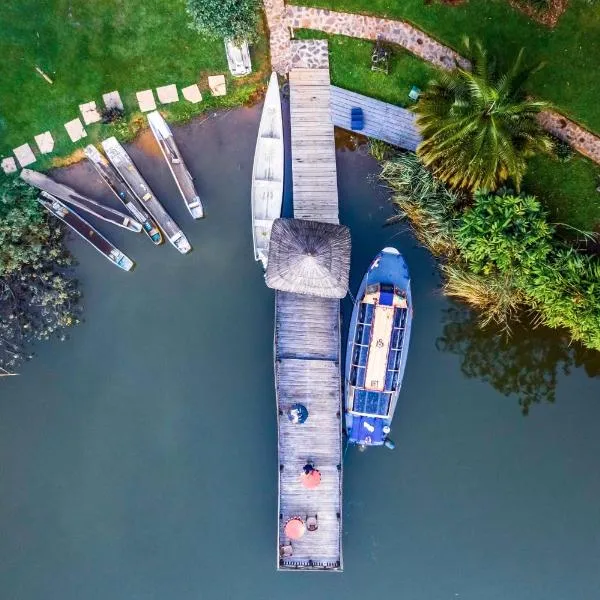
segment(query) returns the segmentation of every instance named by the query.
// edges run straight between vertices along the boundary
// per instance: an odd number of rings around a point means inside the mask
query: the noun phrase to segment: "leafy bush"
[[[5,179],[0,182],[0,372],[12,371],[25,359],[29,357],[26,351],[32,341],[47,339],[54,335],[64,340],[66,328],[79,321],[77,303],[79,296],[76,283],[68,274],[68,268],[72,263],[72,258],[64,247],[62,230],[47,216],[35,200],[37,193],[18,179]]]
[[[380,176],[392,190],[392,198],[398,214],[395,220],[409,218],[419,240],[435,254],[443,258],[442,271],[445,276],[444,290],[446,295],[460,299],[478,310],[483,324],[494,323],[505,329],[526,310],[534,313],[536,321],[555,328],[567,328],[573,338],[591,349],[600,350],[600,258],[575,251],[555,236],[555,229],[547,220],[547,215],[536,198],[503,191],[497,194],[476,193],[471,207],[464,209],[465,199],[436,180],[414,155],[406,154],[385,162]]]
[[[510,273],[517,276],[521,273],[529,273],[531,269],[546,261],[551,249],[551,239],[553,229],[546,220],[546,214],[537,199],[531,196],[523,196],[504,193],[496,195],[477,192],[473,208],[465,212],[461,224],[456,230],[457,244],[474,273],[488,275],[492,273]]]
[[[228,38],[237,41],[256,39],[260,5],[259,0],[187,0],[187,11],[192,20],[191,27],[206,36],[217,38]]]
[[[554,156],[561,162],[568,162],[575,156],[575,151],[569,143],[564,141],[557,137],[552,136],[553,144],[554,148],[553,149]]]
[[[124,110],[115,106],[110,107],[105,107],[101,112],[101,120],[103,124],[109,124],[117,122],[122,120],[125,114]]]

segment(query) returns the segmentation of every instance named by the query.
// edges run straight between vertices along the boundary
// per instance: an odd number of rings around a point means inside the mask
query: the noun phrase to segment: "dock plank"
[[[338,300],[277,291],[275,307],[275,378],[278,412],[279,500],[278,552],[283,547],[292,548],[292,556],[278,556],[278,569],[283,570],[342,570],[342,463],[340,356],[340,304]],[[290,110],[294,217],[338,224],[339,214],[334,131],[330,106],[330,69],[311,69],[303,68],[290,71]],[[302,518],[318,516],[318,530],[308,531],[300,540],[289,540],[284,532],[287,519],[295,516]],[[321,484],[315,489],[305,489],[300,480],[303,466],[311,461],[321,474]],[[310,414],[304,424],[293,424],[288,417],[290,406],[298,402],[305,405]]]

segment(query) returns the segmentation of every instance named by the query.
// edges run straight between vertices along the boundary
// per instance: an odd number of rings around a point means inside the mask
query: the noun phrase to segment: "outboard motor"
[[[386,438],[384,442],[385,447],[391,450],[395,449],[395,444],[391,439],[386,437]]]

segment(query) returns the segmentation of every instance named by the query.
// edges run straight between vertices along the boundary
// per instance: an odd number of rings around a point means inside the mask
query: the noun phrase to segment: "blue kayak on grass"
[[[363,279],[354,305],[347,344],[345,388],[345,423],[348,443],[363,447],[384,445],[393,449],[394,444],[389,437],[393,417],[401,387],[407,359],[413,310],[408,267],[402,255],[394,248],[383,248],[373,261]]]

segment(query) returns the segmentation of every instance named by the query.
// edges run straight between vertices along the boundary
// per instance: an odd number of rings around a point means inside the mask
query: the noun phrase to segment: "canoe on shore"
[[[274,220],[281,216],[283,193],[284,165],[284,146],[282,112],[277,74],[272,72],[267,92],[260,122],[253,165],[251,198],[252,212],[252,225],[255,261],[262,261],[264,270],[267,266],[270,234]]]
[[[114,168],[102,154],[91,144],[84,149],[86,156],[98,174],[114,195],[123,205],[137,221],[141,223],[142,229],[154,244],[159,245],[164,241],[160,230],[150,215],[134,196]]]
[[[123,228],[139,233],[142,229],[141,223],[131,217],[101,203],[95,201],[78,193],[68,186],[59,183],[42,173],[28,169],[23,169],[20,175],[22,179],[32,186],[53,196],[102,220]]]
[[[148,121],[152,132],[160,148],[162,154],[176,183],[178,189],[190,213],[195,220],[204,217],[203,209],[198,192],[195,188],[192,177],[184,162],[171,130],[162,116],[158,111],[154,111],[147,115]]]
[[[180,252],[184,254],[191,251],[191,246],[183,232],[163,207],[137,169],[128,154],[115,137],[109,137],[101,143],[109,160],[134,195],[153,217],[165,234],[170,243]]]
[[[129,271],[134,267],[134,262],[110,242],[97,230],[77,213],[63,203],[57,198],[43,190],[37,200],[48,212],[62,221],[72,230],[91,245],[106,258],[122,270]]]

